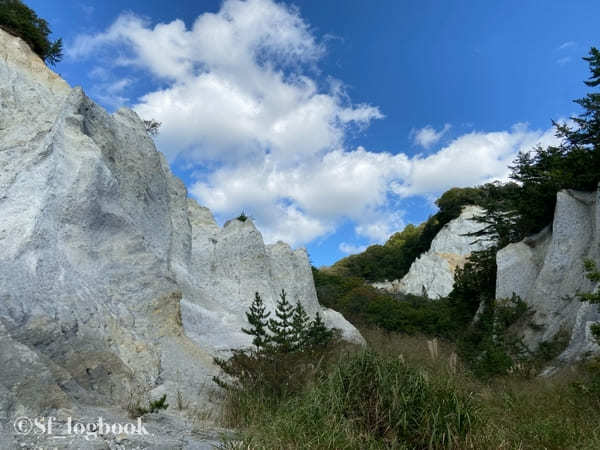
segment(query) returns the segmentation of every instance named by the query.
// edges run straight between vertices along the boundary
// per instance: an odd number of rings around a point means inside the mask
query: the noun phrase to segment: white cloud
[[[100,81],[95,84],[92,89],[91,94],[96,98],[105,104],[110,106],[116,109],[120,107],[125,106],[130,102],[130,98],[126,95],[125,90],[135,82],[129,78],[123,78],[111,81]],[[93,71],[93,76],[99,80],[103,79],[103,75],[101,71]],[[111,77],[106,75],[105,80]]]
[[[508,131],[483,133],[479,132],[472,132],[459,137],[436,153],[426,157],[417,156],[411,160],[411,171],[403,180],[394,182],[392,188],[395,193],[402,196],[419,195],[441,192],[453,186],[469,186],[496,180],[506,180],[509,173],[509,166],[519,151],[528,151],[538,144],[545,145],[554,144],[558,142],[553,129],[545,131],[531,130],[525,124],[516,124]]]
[[[83,57],[107,47],[122,52],[117,64],[141,67],[170,82],[167,88],[144,95],[135,108],[143,117],[153,117],[163,123],[158,143],[172,161],[177,157],[221,160],[225,154],[234,160],[269,150],[291,159],[337,147],[342,144],[346,127],[353,125],[366,126],[371,120],[383,117],[378,108],[368,105],[350,105],[337,85],[324,92],[319,90],[315,81],[304,74],[302,64],[312,65],[323,53],[324,49],[317,42],[295,9],[267,0],[228,0],[217,14],[205,13],[198,18],[189,31],[181,20],[154,26],[131,14],[121,15],[105,33],[79,36],[67,52],[73,58]]]
[[[339,244],[339,250],[344,253],[347,254],[356,254],[361,253],[366,250],[366,248],[369,246],[365,245],[355,245],[344,242],[343,242]]]
[[[451,126],[450,124],[445,124],[443,128],[439,131],[436,131],[432,126],[428,125],[418,130],[411,131],[411,135],[415,144],[421,146],[426,149],[428,149],[435,144],[450,130]]]
[[[557,50],[562,51],[562,50],[566,50],[572,48],[576,46],[576,42],[572,41],[567,41],[565,42],[564,42],[557,47]]]
[[[358,234],[380,241],[396,230],[392,223],[385,224],[394,218],[394,214],[384,214],[380,210],[385,208],[390,181],[400,175],[408,173],[409,165],[407,156],[403,154],[375,153],[359,148],[353,151],[334,150],[321,156],[309,157],[293,165],[282,165],[272,156],[242,164],[228,165],[213,172],[205,179],[190,186],[190,192],[203,204],[225,216],[231,216],[243,209],[248,210],[265,229],[273,229],[269,234],[273,240],[284,238],[293,243],[305,243],[327,232],[333,231],[337,222],[342,218],[350,218],[356,222]],[[303,232],[297,225],[289,224],[295,233],[303,233],[303,238],[290,238],[285,217],[292,212],[295,218],[308,217],[314,219],[310,226],[311,233]]]
[[[557,64],[563,66],[569,63],[573,59],[569,56],[567,56],[557,59],[556,62]]]
[[[372,242],[381,242],[404,226],[398,204],[402,198],[415,195],[430,197],[454,186],[471,185],[506,177],[507,167],[518,151],[550,138],[548,132],[530,130],[524,125],[517,125],[510,130],[490,133],[473,132],[455,139],[436,153],[426,157],[346,148],[346,137],[353,127],[361,129],[383,116],[377,107],[365,104],[352,105],[341,81],[329,79],[324,87],[315,65],[325,51],[296,9],[267,0],[226,0],[219,12],[200,15],[189,30],[181,20],[154,25],[132,14],[121,15],[104,33],[79,37],[67,51],[71,58],[93,57],[101,61],[92,76],[103,92],[117,99],[125,99],[126,90],[137,77],[131,74],[115,80],[107,71],[111,65],[141,71],[156,78],[161,87],[140,97],[134,108],[143,118],[153,118],[163,123],[157,144],[170,160],[203,169],[188,190],[222,220],[236,216],[242,209],[252,215],[269,243],[281,239],[294,245],[303,244],[333,232],[341,222],[352,220],[356,235]],[[439,141],[451,127],[446,125],[438,131],[429,126],[414,133],[416,142],[426,148]]]

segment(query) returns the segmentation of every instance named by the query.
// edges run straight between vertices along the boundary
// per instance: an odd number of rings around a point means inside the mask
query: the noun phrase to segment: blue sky
[[[369,244],[381,242],[408,223],[420,223],[436,210],[432,200],[449,187],[472,185],[507,177],[507,166],[518,151],[555,142],[550,120],[566,118],[578,111],[572,100],[586,94],[587,66],[581,59],[592,45],[600,45],[597,23],[600,13],[599,1],[406,1],[299,1],[286,3],[269,0],[188,1],[128,0],[117,1],[25,0],[64,41],[65,59],[54,68],[72,85],[82,85],[87,94],[111,111],[121,106],[133,107],[143,118],[154,117],[164,123],[156,143],[195,198],[212,209],[219,223],[246,210],[255,220],[268,242],[281,239],[307,248],[315,265],[328,264]]]

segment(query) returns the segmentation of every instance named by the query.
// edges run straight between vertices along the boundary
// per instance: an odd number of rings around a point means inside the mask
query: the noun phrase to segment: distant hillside
[[[425,222],[417,226],[411,224],[407,225],[405,229],[394,234],[382,245],[373,245],[367,248],[364,252],[343,258],[324,271],[332,274],[349,277],[358,277],[370,282],[399,279],[407,273],[412,263],[423,253],[429,250],[432,241],[438,232],[449,222],[459,216],[463,207],[467,205],[482,205],[489,201],[490,185],[481,187],[453,188],[444,193],[435,203],[440,209]]]

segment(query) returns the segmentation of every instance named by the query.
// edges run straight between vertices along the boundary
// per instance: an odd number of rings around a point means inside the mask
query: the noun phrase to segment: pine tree
[[[62,60],[62,38],[52,42],[47,38],[51,33],[48,23],[28,7],[20,0],[0,0],[0,28],[13,35],[19,37],[25,41],[35,53],[39,55],[44,61],[53,65]]]
[[[274,350],[285,353],[292,351],[294,346],[293,337],[293,329],[292,325],[293,307],[287,300],[285,291],[282,289],[280,296],[280,299],[277,304],[275,314],[278,319],[269,319],[268,328],[272,335],[271,339],[272,341]]]
[[[313,348],[318,347],[323,347],[330,343],[334,336],[334,333],[332,329],[328,329],[323,321],[318,311],[315,317],[310,323],[308,330],[308,337],[307,342],[308,346]]]
[[[585,112],[578,116],[571,119],[578,125],[578,130],[567,130],[566,136],[572,144],[595,147],[597,149],[600,142],[600,93],[597,92],[593,93],[589,93],[583,98],[574,101],[584,108]],[[588,56],[582,59],[589,63],[589,67],[591,74],[591,78],[583,83],[590,87],[596,87],[600,86],[600,52],[597,48],[592,47]]]
[[[267,332],[268,322],[267,320],[270,315],[270,312],[265,312],[265,306],[258,292],[256,292],[254,300],[246,314],[247,319],[251,326],[250,330],[242,328],[243,332],[252,336],[254,336],[252,342],[256,347],[258,352],[264,349],[269,345],[270,337]]]
[[[293,311],[292,322],[292,330],[294,345],[294,350],[302,350],[305,348],[308,338],[308,327],[310,318],[309,317],[301,303],[298,301]]]

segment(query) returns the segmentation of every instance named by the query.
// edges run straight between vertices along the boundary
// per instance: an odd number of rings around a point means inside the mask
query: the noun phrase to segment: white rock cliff
[[[485,226],[472,218],[483,214],[483,210],[476,206],[465,206],[459,217],[451,221],[442,228],[431,242],[430,249],[414,261],[406,275],[400,280],[389,281],[378,283],[373,283],[374,287],[382,289],[392,293],[401,293],[417,295],[425,295],[431,299],[435,299],[446,296],[452,291],[454,282],[454,273],[458,267],[462,267],[472,252],[482,250],[488,247],[491,242],[467,235],[481,230]]]
[[[121,406],[133,384],[144,383],[159,393],[166,393],[173,404],[179,391],[190,405],[206,409],[208,404],[206,388],[216,371],[211,358],[221,350],[248,345],[251,340],[239,330],[246,322],[244,314],[257,291],[272,311],[281,289],[287,290],[289,300],[300,301],[311,315],[321,311],[328,324],[342,330],[344,338],[361,343],[361,334],[338,313],[322,308],[318,303],[307,253],[282,243],[267,246],[251,221],[232,220],[221,229],[208,211],[189,198],[182,182],[173,176],[162,154],[156,150],[139,117],[127,108],[110,114],[90,100],[80,88],[73,88],[46,67],[22,40],[0,31],[0,427],[12,427],[11,420],[20,415],[37,416],[51,411],[90,414],[91,409]],[[186,437],[173,426],[160,436],[162,448],[188,448]]]
[[[534,311],[534,315],[521,331],[525,344],[534,350],[540,342],[552,340],[562,329],[569,337],[569,344],[557,360],[564,362],[572,362],[589,353],[598,354],[600,350],[590,331],[590,325],[600,321],[599,306],[581,302],[576,296],[577,292],[592,292],[596,286],[585,277],[584,260],[589,258],[598,261],[600,256],[600,211],[599,192],[590,193],[567,190],[558,193],[553,224],[536,235],[527,238],[520,242],[508,245],[497,253],[497,274],[496,299],[508,298],[514,293],[520,296]]]

